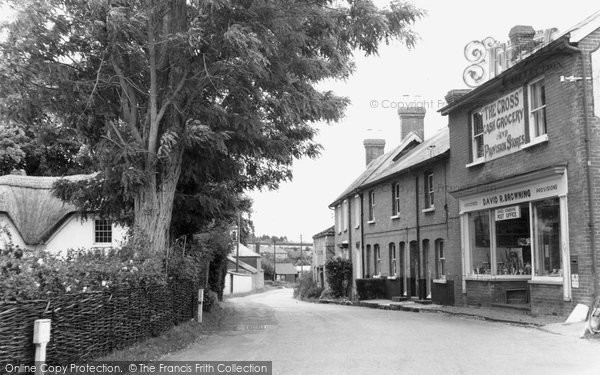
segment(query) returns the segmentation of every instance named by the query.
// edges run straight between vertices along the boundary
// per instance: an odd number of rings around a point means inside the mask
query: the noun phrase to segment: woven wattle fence
[[[47,348],[47,363],[56,364],[93,359],[133,344],[145,338],[159,335],[173,326],[196,317],[198,289],[202,286],[197,282],[174,280],[163,286],[138,287],[107,292],[93,292],[74,294],[67,294],[47,300],[11,302],[0,302],[0,369],[9,364],[33,365],[35,348],[32,343],[34,319],[52,319],[51,338]]]

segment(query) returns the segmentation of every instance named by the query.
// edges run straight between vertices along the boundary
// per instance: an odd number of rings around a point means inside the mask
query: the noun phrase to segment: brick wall
[[[469,105],[452,112],[449,116],[451,154],[450,158],[449,189],[454,190],[501,180],[507,177],[526,173],[561,164],[567,164],[570,254],[579,257],[580,288],[572,289],[573,301],[590,304],[593,290],[592,251],[588,217],[589,213],[586,178],[586,135],[584,129],[584,114],[582,84],[590,85],[588,81],[561,82],[560,76],[582,76],[580,54],[562,54],[547,59],[534,66],[525,67],[513,80],[507,76],[494,95],[486,95],[485,99],[475,100]],[[519,87],[526,89],[528,82],[538,77],[544,74],[546,95],[547,132],[549,141],[469,168],[465,165],[471,162],[471,135],[469,125],[469,116],[472,111]],[[593,116],[593,107],[590,99],[587,104],[588,118],[591,131],[590,142],[590,153],[592,165],[592,192],[595,222],[600,223],[600,125],[598,119]],[[532,310],[543,311],[546,305],[557,304],[554,310],[563,313],[571,307],[572,303],[563,303],[561,287],[535,285],[532,290]],[[468,281],[467,303],[487,303],[489,298],[488,284]],[[578,47],[588,50],[595,49],[600,42],[600,30],[596,30],[593,34],[582,41]],[[458,206],[449,205],[450,223],[458,215]],[[599,255],[600,226],[596,224],[595,231],[597,238],[595,252]],[[588,56],[588,71],[585,76],[592,76]],[[588,86],[588,98],[591,98],[591,88]],[[455,238],[458,242],[456,248],[460,248],[459,238]]]

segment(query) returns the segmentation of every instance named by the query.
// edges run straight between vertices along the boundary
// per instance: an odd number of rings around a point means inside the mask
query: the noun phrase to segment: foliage
[[[343,297],[348,296],[352,281],[352,262],[348,259],[344,259],[339,257],[329,259],[325,262],[325,266],[328,283],[334,297]]]
[[[312,273],[303,273],[300,277],[294,289],[294,297],[302,299],[314,299],[319,298],[322,292],[323,292],[323,288],[319,287],[313,279]]]
[[[83,211],[116,211],[111,217],[132,211],[134,238],[147,240],[147,246],[156,253],[165,249],[175,204],[175,214],[189,213],[179,224],[189,233],[234,208],[240,209],[240,193],[249,188],[276,188],[281,181],[290,179],[293,159],[317,156],[320,148],[313,140],[316,133],[313,122],[340,120],[348,99],[317,90],[317,84],[326,79],[346,79],[353,70],[352,53],[357,50],[376,55],[379,44],[396,38],[411,46],[416,38],[410,27],[423,13],[413,6],[395,1],[382,11],[369,0],[340,2],[329,0],[307,1],[191,1],[179,0],[158,1],[8,0],[16,12],[15,20],[2,26],[3,40],[0,44],[0,114],[5,122],[45,127],[49,123],[75,130],[99,173],[95,188],[61,193],[62,198],[73,199]],[[4,158],[12,162],[23,156],[11,142],[11,153]]]
[[[0,128],[0,175],[9,173],[14,169],[24,169],[27,175],[59,176],[86,173],[90,173],[93,167],[92,156],[89,151],[77,137],[76,130],[49,121],[42,124],[11,124]]]
[[[261,258],[261,264],[264,274],[264,279],[267,280],[273,280],[274,278],[274,270],[273,263],[267,259],[263,258]]]

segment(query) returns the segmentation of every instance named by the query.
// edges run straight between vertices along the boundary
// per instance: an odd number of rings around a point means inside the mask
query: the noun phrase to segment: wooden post
[[[197,321],[202,324],[203,305],[204,293],[204,289],[199,289],[198,292],[198,304]]]
[[[50,340],[51,323],[51,319],[38,319],[34,321],[34,326],[33,343],[36,345],[35,358],[34,357],[36,369],[35,374],[38,375],[43,375],[42,366],[46,361],[46,348],[47,344]]]

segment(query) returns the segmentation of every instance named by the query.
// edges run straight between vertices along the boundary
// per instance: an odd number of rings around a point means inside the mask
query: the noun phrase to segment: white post
[[[40,369],[46,360],[46,348],[47,344],[50,340],[51,320],[49,319],[38,319],[34,321],[34,327],[33,342],[36,347],[35,355],[36,375],[42,375],[44,372]]]
[[[202,324],[203,305],[204,293],[204,289],[199,289],[198,294],[198,304],[197,321]]]

